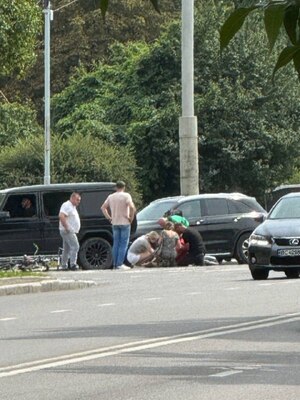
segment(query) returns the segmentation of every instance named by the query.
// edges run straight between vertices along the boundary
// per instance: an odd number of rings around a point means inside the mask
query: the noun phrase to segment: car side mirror
[[[265,221],[266,217],[266,215],[264,214],[262,214],[258,216],[255,218],[255,221],[261,223]]]
[[[0,211],[0,220],[5,220],[9,218],[10,218],[10,213],[7,211]]]

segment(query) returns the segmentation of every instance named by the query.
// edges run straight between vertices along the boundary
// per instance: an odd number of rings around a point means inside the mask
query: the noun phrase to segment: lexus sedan
[[[269,270],[284,272],[287,278],[298,278],[300,273],[300,193],[291,193],[281,197],[271,210],[264,222],[257,227],[251,235],[249,240],[248,257],[249,268],[253,279],[258,280],[268,279]]]

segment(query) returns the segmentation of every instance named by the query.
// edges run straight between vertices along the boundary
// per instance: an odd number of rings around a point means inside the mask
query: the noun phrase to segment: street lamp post
[[[44,36],[44,184],[50,184],[50,153],[51,149],[50,126],[50,24],[53,19],[53,12],[51,8],[50,0],[44,0],[45,29]]]
[[[181,43],[182,53],[182,60],[181,64],[182,70],[182,115],[179,119],[179,136],[180,158],[180,187],[182,195],[191,195],[199,193],[198,139],[197,124],[197,118],[194,114],[194,0],[182,0],[182,39]]]

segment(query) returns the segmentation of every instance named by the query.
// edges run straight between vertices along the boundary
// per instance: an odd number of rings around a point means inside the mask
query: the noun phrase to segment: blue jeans
[[[113,225],[112,229],[113,231],[113,247],[112,251],[113,255],[113,264],[114,268],[116,268],[122,265],[124,261],[129,241],[130,233],[130,226],[129,224],[127,225]]]

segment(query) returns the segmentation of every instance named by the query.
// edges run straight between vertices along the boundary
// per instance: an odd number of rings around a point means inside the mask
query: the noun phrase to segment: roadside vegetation
[[[181,100],[180,1],[165,1],[160,15],[156,15],[149,2],[144,8],[145,2],[125,0],[120,7],[113,1],[109,1],[109,11],[104,22],[101,18],[101,10],[95,10],[94,1],[77,1],[73,20],[67,7],[54,28],[53,71],[52,128],[52,182],[96,180],[100,181],[124,179],[137,200],[147,202],[153,199],[179,193],[179,161],[178,118],[181,112]],[[285,40],[284,36],[278,38],[271,56],[266,51],[267,38],[263,24],[258,15],[250,15],[241,30],[220,57],[219,31],[232,9],[234,2],[206,0],[196,2],[195,27],[195,113],[198,118],[201,192],[237,191],[254,196],[264,204],[265,193],[279,184],[295,180],[299,173],[299,128],[300,110],[299,103],[300,87],[293,66],[282,68],[276,75],[276,86],[272,84],[272,69]],[[2,79],[2,92],[7,93],[9,88],[14,88],[11,94],[0,102],[0,137],[0,187],[37,183],[41,183],[43,178],[43,132],[41,108],[42,101],[41,84],[42,71],[35,79],[32,68],[24,81],[12,82],[10,75]],[[54,8],[63,5],[64,1],[54,1]],[[35,67],[41,68],[39,56]],[[61,39],[55,38],[55,31]]]

